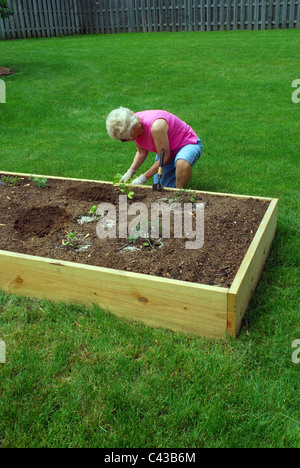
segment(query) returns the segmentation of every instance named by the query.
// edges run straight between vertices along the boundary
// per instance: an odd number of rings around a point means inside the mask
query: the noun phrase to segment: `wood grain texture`
[[[268,209],[247,252],[228,293],[228,332],[236,337],[240,329],[243,318],[260,277],[269,253],[276,230],[277,225],[278,203],[278,199],[273,199],[270,204]]]
[[[154,327],[161,327],[209,337],[225,337],[227,322],[227,289],[216,287],[195,284],[104,268],[48,259],[15,253],[0,251],[0,288],[3,292],[69,303],[79,303],[85,305],[97,304],[118,316],[140,321]]]

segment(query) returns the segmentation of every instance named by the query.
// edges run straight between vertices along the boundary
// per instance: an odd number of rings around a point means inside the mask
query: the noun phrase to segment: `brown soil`
[[[46,188],[37,188],[29,178],[21,178],[15,186],[7,185],[0,175],[0,249],[10,251],[43,257],[117,269],[205,284],[229,287],[233,280],[269,204],[268,202],[250,198],[245,199],[205,194],[198,194],[196,202],[205,204],[205,233],[204,244],[201,249],[191,250],[186,249],[186,238],[180,239],[162,239],[163,246],[157,246],[155,240],[151,240],[152,247],[143,245],[146,239],[139,239],[132,243],[125,239],[100,239],[96,233],[97,222],[80,225],[77,220],[83,216],[87,216],[91,206],[106,202],[112,203],[117,207],[121,192],[118,186],[85,182],[49,179]],[[134,187],[134,199],[127,203],[141,202],[147,205],[163,198],[174,199],[175,191],[152,192],[148,189]],[[85,250],[73,249],[66,245],[66,233],[76,232],[78,242]],[[190,194],[186,192],[180,196],[179,201],[183,203],[190,203]],[[134,246],[135,250],[126,249]]]
[[[0,76],[8,76],[12,74],[13,73],[11,69],[6,67],[0,67]]]

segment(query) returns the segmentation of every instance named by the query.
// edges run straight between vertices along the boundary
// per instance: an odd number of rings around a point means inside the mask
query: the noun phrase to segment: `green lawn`
[[[262,278],[247,312],[239,339],[210,340],[148,327],[118,319],[96,307],[67,306],[0,294],[0,337],[6,342],[7,364],[0,364],[0,447],[300,447],[299,428],[299,364],[292,363],[293,341],[300,338],[299,319],[300,290],[299,285],[299,163],[300,105],[292,102],[292,82],[299,78],[300,30],[202,33],[171,33],[87,36],[0,42],[0,66],[14,67],[16,74],[5,78],[7,90],[6,104],[0,104],[0,170],[108,180],[128,168],[134,154],[134,145],[110,140],[106,133],[105,120],[110,110],[121,105],[136,110],[162,108],[174,113],[193,126],[203,141],[203,157],[196,165],[190,188],[280,198],[278,231]],[[150,167],[153,161],[149,155],[144,167]]]

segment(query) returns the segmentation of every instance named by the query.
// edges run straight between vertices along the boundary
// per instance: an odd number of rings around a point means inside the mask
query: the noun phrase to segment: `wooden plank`
[[[241,0],[241,5],[240,9],[241,7],[240,16],[240,29],[243,30],[245,29],[245,8],[246,8],[245,4],[245,0]]]
[[[59,28],[58,16],[57,11],[56,2],[60,0],[51,0],[51,5],[53,20],[53,33],[51,33],[55,36],[59,36],[60,33]]]
[[[275,29],[278,29],[279,27],[280,14],[281,2],[280,0],[276,0],[275,17]]]
[[[171,16],[171,0],[169,0],[166,2],[165,9],[165,30],[167,31],[171,31],[171,25],[172,21]],[[155,2],[155,0],[154,0],[154,4]]]
[[[218,6],[219,0],[214,0],[213,3],[213,29],[214,31],[218,31],[219,29],[219,24],[218,17],[219,19]]]
[[[64,35],[68,35],[68,20],[67,16],[68,16],[67,12],[67,8],[66,1],[61,2],[60,0],[61,6],[60,4],[61,9],[62,23],[63,32],[61,33]]]
[[[0,39],[4,40],[14,38],[16,37],[16,33],[14,25],[14,19],[16,16],[17,11],[15,7],[13,9],[13,5],[11,0],[8,0],[7,3],[8,8],[12,8],[14,12],[14,16],[9,16],[5,19],[0,17]],[[0,58],[1,60],[1,55]]]
[[[220,8],[219,23],[219,29],[222,31],[224,31],[224,17],[225,9],[224,0],[220,0]]]
[[[207,7],[206,11],[207,21],[207,31],[211,31],[211,10],[212,12],[211,0],[207,0]]]
[[[195,0],[194,5],[194,11],[193,15],[194,31],[199,31],[200,29],[200,2],[198,1],[196,2]]]
[[[252,30],[252,11],[253,9],[252,0],[248,0],[246,11],[247,21],[247,28],[248,30]]]
[[[33,0],[32,4],[32,11],[34,19],[35,29],[35,36],[38,37],[42,37],[42,33],[41,28],[39,14],[36,0]]]
[[[64,3],[65,16],[66,32],[66,33],[64,34],[69,35],[73,34],[73,25],[74,21],[71,15],[70,0],[65,0]]]
[[[191,0],[185,0],[185,31],[191,32],[192,30],[193,32],[193,28],[192,11],[192,4]]]
[[[121,18],[121,24],[120,26],[121,32],[125,32],[124,33],[128,32],[128,24],[126,12],[127,12],[127,7],[128,1],[124,2],[120,2],[119,10]]]
[[[264,30],[266,29],[266,14],[267,4],[266,0],[262,0],[261,9],[261,29]]]
[[[34,19],[33,10],[33,6],[34,0],[27,0],[28,19],[28,25],[31,32],[31,37],[37,37],[35,24]]]
[[[5,27],[3,19],[0,16],[0,40],[2,40],[6,39],[7,33],[7,28]]]
[[[127,6],[128,30],[129,33],[133,33],[135,31],[134,24],[134,2],[133,0],[129,0],[126,2]]]
[[[260,7],[259,0],[255,0],[254,9],[254,29],[257,30],[259,29],[259,9]]]
[[[42,1],[40,0],[34,0],[35,7],[34,8],[35,17],[37,32],[38,37],[46,37],[45,26],[45,21],[43,13]]]
[[[232,29],[231,26],[231,1],[229,0],[227,0],[227,7],[226,24],[227,27],[226,28],[228,31]]]
[[[238,28],[238,0],[234,0],[233,7],[233,30],[235,30],[235,32]]]
[[[55,14],[56,22],[55,20],[56,25],[55,28],[55,32],[56,36],[59,36],[63,34],[63,24],[61,8],[61,4],[60,0],[55,0],[53,6],[54,12],[55,10]]]
[[[271,1],[269,1],[268,11],[267,16],[268,14],[267,21],[267,28],[268,30],[272,29],[273,25],[273,0]]]
[[[48,3],[46,0],[42,0],[43,9],[45,25],[45,35],[46,37],[50,37],[53,35],[53,31],[51,27],[50,26],[50,22],[52,22],[50,19],[51,13],[52,15],[51,9],[49,12]]]
[[[73,13],[74,17],[76,34],[81,34],[81,28],[79,12],[79,8],[78,3],[76,0],[72,0],[72,5]]]
[[[156,0],[153,0],[152,3],[152,16],[151,14],[152,20],[152,26],[151,31],[156,32],[158,32],[158,9]],[[169,21],[169,16],[168,18],[168,23]],[[170,26],[167,27],[170,28]]]
[[[193,334],[212,337],[224,337],[226,333],[227,315],[227,289],[188,283],[145,275],[126,272],[105,268],[95,267],[8,252],[0,250],[0,287],[3,292],[14,294],[21,294],[25,296],[69,303],[80,303],[88,306],[94,303],[121,317],[141,321],[150,326],[167,328]]]
[[[159,2],[159,16],[158,31],[164,31],[164,11],[162,2]]]
[[[35,20],[34,9],[35,0],[27,0],[28,23],[30,31],[30,37],[37,38],[35,37],[39,37],[37,33],[37,28]],[[45,11],[44,12],[44,17],[47,12]],[[45,10],[45,9],[43,6],[43,10]]]
[[[48,175],[44,175],[28,173],[24,173],[5,171],[0,171],[1,174],[6,175],[11,175],[21,177],[42,177],[47,179],[66,180],[74,181],[89,182],[103,184],[108,184],[112,186],[113,182],[98,180],[91,179],[73,178],[56,176]],[[201,194],[205,194],[221,196],[226,196],[236,198],[248,199],[251,198],[258,200],[267,201],[271,202],[274,199],[270,197],[264,197],[258,196],[237,194],[218,192],[205,191],[195,190],[190,190],[190,192]],[[175,191],[179,189],[166,187],[164,190]],[[144,185],[144,189],[152,190],[152,186],[148,185]]]
[[[287,25],[286,22],[287,24],[287,7],[288,9],[287,1],[285,2],[283,2],[282,7],[282,28],[285,29]]]
[[[75,21],[73,16],[72,1],[73,0],[65,0],[66,8],[67,29],[67,34],[69,35],[73,35],[75,32]]]
[[[232,336],[236,337],[240,329],[242,320],[260,277],[271,247],[276,231],[277,223],[278,203],[278,199],[273,199],[246,254],[235,278],[229,290],[228,297],[228,331]]]
[[[147,32],[153,32],[153,18],[152,5],[152,1],[150,0],[146,0],[146,4],[147,22]]]
[[[290,4],[289,17],[289,28],[294,28],[295,11],[295,0],[291,0]]]
[[[17,10],[19,18],[19,35],[18,33],[19,38],[26,38],[26,30],[23,11],[23,6],[21,2],[21,0],[17,0]]]

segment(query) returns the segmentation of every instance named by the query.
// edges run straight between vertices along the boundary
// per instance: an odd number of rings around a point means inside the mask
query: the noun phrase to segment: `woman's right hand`
[[[132,179],[132,178],[136,172],[136,171],[132,170],[134,169],[129,168],[125,174],[124,174],[120,180],[120,183],[125,183],[131,179]]]

